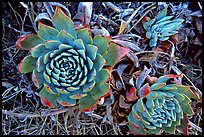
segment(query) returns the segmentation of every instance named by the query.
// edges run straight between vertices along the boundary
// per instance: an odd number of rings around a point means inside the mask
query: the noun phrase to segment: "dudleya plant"
[[[188,120],[186,120],[186,117],[194,114],[193,110],[190,104],[192,98],[198,101],[198,98],[193,92],[190,88],[190,86],[186,86],[178,84],[168,84],[168,80],[171,78],[179,77],[178,75],[170,74],[169,75],[165,75],[158,78],[157,82],[149,86],[149,83],[147,83],[137,91],[137,95],[139,98],[136,103],[132,106],[132,110],[128,116],[129,125],[128,125],[133,134],[144,134],[148,133],[155,134],[159,134],[163,131],[167,132],[171,134],[175,134],[175,129],[181,125],[185,127],[185,129],[181,129],[186,132],[188,124]]]
[[[146,38],[150,39],[149,44],[150,47],[152,47],[156,46],[158,40],[163,41],[165,41],[169,39],[169,37],[177,33],[180,26],[184,20],[183,19],[179,19],[169,20],[174,17],[172,16],[166,16],[167,14],[167,8],[164,9],[158,13],[157,17],[151,19],[148,17],[144,18],[147,20],[143,23],[143,26],[146,31]]]
[[[32,72],[32,79],[34,83],[38,88],[43,88],[40,92],[41,101],[47,106],[51,108],[55,108],[60,104],[64,106],[73,106],[79,103],[79,109],[82,111],[89,111],[97,105],[101,98],[109,94],[110,85],[105,82],[109,79],[109,73],[108,68],[113,67],[116,62],[126,54],[129,52],[129,49],[111,42],[111,37],[96,36],[92,39],[91,33],[88,28],[84,28],[76,30],[73,21],[57,6],[54,14],[51,20],[52,20],[53,27],[39,22],[38,27],[38,34],[29,34],[18,39],[16,46],[21,49],[30,50],[30,55],[27,55],[19,64],[18,68],[21,73],[28,73]]]

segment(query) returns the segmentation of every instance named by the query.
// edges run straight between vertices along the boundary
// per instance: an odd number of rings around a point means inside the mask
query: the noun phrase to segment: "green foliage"
[[[30,50],[30,55],[26,56],[24,60],[19,65],[19,71],[22,73],[27,73],[32,72],[32,79],[34,83],[38,88],[43,87],[40,93],[42,103],[51,108],[57,107],[60,104],[66,106],[75,106],[79,101],[79,109],[82,111],[88,111],[94,108],[101,98],[109,94],[110,85],[106,83],[109,77],[109,71],[104,66],[106,63],[106,66],[113,67],[116,62],[129,52],[129,49],[120,46],[110,42],[111,41],[111,37],[96,36],[92,39],[89,28],[84,28],[75,30],[73,21],[57,6],[53,17],[52,18],[53,27],[40,23],[38,26],[38,35],[32,34],[27,35],[19,39],[16,44],[19,49]],[[110,60],[110,55],[115,57]]]
[[[174,16],[166,16],[167,14],[167,10],[166,8],[159,12],[159,13],[156,18],[150,19],[147,22],[143,23],[143,26],[147,32],[146,33],[146,38],[150,39],[149,44],[150,47],[152,47],[156,46],[158,40],[163,41],[165,41],[169,39],[169,37],[179,32],[178,31],[178,30],[181,24],[184,20],[183,19],[179,19],[169,20]]]
[[[159,134],[163,131],[167,132],[171,134],[175,134],[176,127],[181,126],[181,120],[187,127],[188,125],[189,124],[185,123],[186,119],[184,119],[184,114],[185,115],[189,116],[194,114],[192,107],[190,105],[190,98],[194,98],[194,99],[198,100],[198,98],[193,92],[190,88],[189,86],[185,86],[176,84],[168,84],[166,83],[168,79],[178,76],[171,74],[168,75],[166,75],[159,78],[158,81],[149,87],[147,86],[143,86],[138,92],[140,98],[137,101],[134,105],[133,104],[132,110],[128,116],[129,125],[128,125],[131,131],[136,134],[144,134],[148,133]]]

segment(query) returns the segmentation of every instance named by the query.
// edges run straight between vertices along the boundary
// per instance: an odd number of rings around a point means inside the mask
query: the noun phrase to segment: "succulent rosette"
[[[32,72],[32,79],[34,83],[38,88],[43,88],[40,92],[41,100],[45,105],[54,108],[60,104],[64,106],[73,106],[79,103],[79,109],[82,111],[88,111],[95,107],[101,98],[109,94],[110,85],[105,82],[109,79],[109,72],[107,68],[111,68],[122,57],[129,52],[129,49],[111,42],[111,37],[96,36],[92,39],[91,33],[88,28],[76,29],[72,20],[57,6],[54,14],[52,18],[52,22],[53,26],[49,26],[39,22],[38,27],[38,34],[29,34],[18,39],[16,46],[21,49],[30,50],[30,54],[25,57],[19,64],[18,68],[21,73],[28,73]]]
[[[159,13],[156,18],[151,19],[148,17],[144,18],[145,21],[143,21],[143,26],[146,31],[146,38],[150,39],[149,40],[149,46],[152,47],[156,46],[158,40],[163,41],[165,41],[169,39],[169,37],[177,33],[178,33],[179,28],[181,24],[184,20],[182,19],[176,19],[170,20],[174,17],[172,16],[166,16],[167,14],[167,8],[166,8],[159,12]]]
[[[152,84],[150,87],[148,82],[136,92],[139,98],[136,103],[132,106],[132,110],[128,116],[129,126],[130,130],[135,134],[144,134],[148,133],[153,134],[159,134],[163,131],[171,134],[175,134],[176,128],[183,126],[182,129],[186,134],[188,131],[188,116],[193,115],[194,113],[192,108],[190,104],[192,98],[196,100],[199,100],[197,96],[193,92],[190,88],[190,86],[186,86],[178,84],[168,84],[169,79],[179,77],[178,75],[170,74],[169,75],[161,76],[156,83]]]

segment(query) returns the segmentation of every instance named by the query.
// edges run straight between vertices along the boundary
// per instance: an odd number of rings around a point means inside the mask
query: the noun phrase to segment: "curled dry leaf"
[[[120,95],[119,100],[119,106],[122,108],[126,108],[130,109],[131,108],[131,104],[126,103],[125,100],[124,96]]]
[[[140,75],[139,76],[136,80],[136,83],[135,84],[137,89],[139,89],[142,85],[145,79],[150,72],[151,72],[152,68],[148,69],[145,65],[144,68]]]
[[[89,24],[90,23],[91,15],[92,17],[92,12],[93,8],[92,10],[93,4],[93,2],[80,2],[78,8],[78,13],[82,12],[83,13],[82,16],[84,20],[84,24]]]

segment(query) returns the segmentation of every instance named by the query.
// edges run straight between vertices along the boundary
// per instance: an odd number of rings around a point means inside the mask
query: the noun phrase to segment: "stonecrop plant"
[[[29,34],[18,39],[16,43],[17,48],[25,50],[30,50],[30,54],[23,59],[18,66],[19,71],[24,74],[32,72],[32,79],[36,87],[43,89],[40,92],[41,100],[43,104],[51,108],[58,107],[60,104],[64,106],[73,106],[79,104],[79,111],[90,111],[96,106],[102,97],[109,95],[110,85],[106,83],[109,79],[109,69],[114,66],[115,63],[129,52],[129,49],[111,42],[111,37],[96,36],[92,39],[91,31],[87,28],[75,29],[74,22],[57,6],[54,14],[52,18],[52,22],[53,26],[49,26],[39,22],[38,25],[38,34]]]
[[[168,79],[178,77],[178,75],[170,74],[159,77],[157,82],[149,86],[149,83],[147,83],[137,91],[137,95],[139,98],[136,103],[132,106],[132,110],[128,116],[128,120],[129,124],[128,125],[132,133],[137,134],[161,134],[162,131],[164,131],[171,134],[175,134],[176,128],[182,125],[184,129],[182,129],[183,131],[188,130],[188,121],[187,117],[194,114],[193,110],[190,104],[192,98],[196,100],[199,100],[197,96],[193,92],[190,88],[190,86],[186,86],[178,84],[168,84]]]
[[[167,16],[167,8],[166,8],[159,12],[156,18],[151,19],[148,17],[145,18],[146,21],[143,24],[143,26],[146,31],[146,39],[147,37],[150,41],[149,42],[149,46],[152,47],[156,46],[158,40],[163,41],[165,41],[169,39],[169,37],[177,33],[180,26],[184,20],[183,19],[179,19],[169,20],[174,17],[172,16]]]

